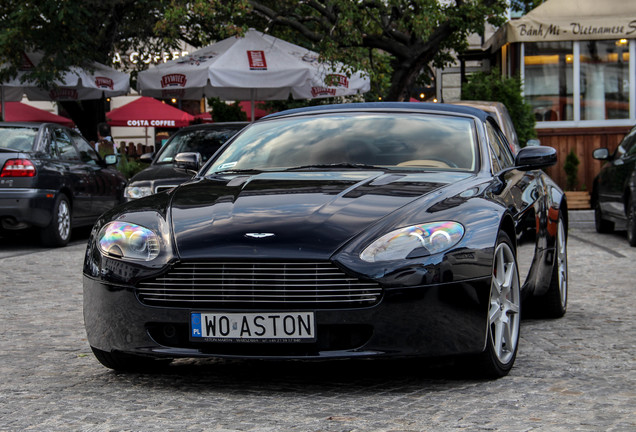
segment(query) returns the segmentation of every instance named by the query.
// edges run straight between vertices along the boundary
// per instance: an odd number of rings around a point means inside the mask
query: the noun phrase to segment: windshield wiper
[[[210,175],[233,174],[258,174],[263,172],[263,171],[256,169],[226,169],[224,170],[216,171],[212,173],[208,174]]]
[[[288,171],[307,169],[318,169],[325,168],[329,169],[334,168],[344,168],[365,169],[384,170],[384,168],[377,166],[367,164],[357,163],[335,163],[331,164],[314,164],[292,167],[285,170]]]

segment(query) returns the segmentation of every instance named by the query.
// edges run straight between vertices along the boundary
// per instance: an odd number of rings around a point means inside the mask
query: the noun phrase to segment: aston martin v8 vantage
[[[467,355],[478,372],[495,378],[509,373],[518,351],[522,307],[531,307],[550,318],[565,314],[567,301],[567,216],[565,194],[541,169],[556,163],[556,151],[548,147],[526,147],[514,155],[492,115],[470,107],[417,103],[367,103],[324,106],[292,110],[271,115],[252,124],[228,141],[191,180],[171,190],[124,204],[104,214],[93,227],[84,262],[84,314],[88,341],[100,363],[116,370],[140,369],[181,357],[207,357],[281,359],[313,359]]]

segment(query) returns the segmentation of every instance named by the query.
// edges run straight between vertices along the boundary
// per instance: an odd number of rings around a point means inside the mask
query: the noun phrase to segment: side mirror
[[[104,158],[105,164],[108,166],[117,164],[118,160],[118,159],[117,155],[111,154],[104,156]]]
[[[608,149],[606,148],[598,148],[593,151],[593,158],[599,160],[607,160],[610,158],[610,154]]]
[[[196,152],[183,152],[176,155],[173,160],[173,167],[178,169],[182,169],[196,172],[199,170],[201,163],[201,157],[200,153]]]
[[[540,140],[538,139],[530,139],[526,142],[526,146],[533,147],[540,146]]]
[[[139,161],[142,162],[146,163],[150,163],[153,161],[154,157],[154,153],[144,153],[146,154],[142,154],[139,158]]]
[[[522,148],[517,154],[515,160],[516,168],[525,171],[544,168],[557,164],[557,154],[556,149],[546,146],[533,146]]]

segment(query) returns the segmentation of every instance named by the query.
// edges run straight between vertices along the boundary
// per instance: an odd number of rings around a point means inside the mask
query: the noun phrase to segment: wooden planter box
[[[586,209],[590,209],[590,197],[589,192],[585,191],[566,191],[568,210]]]

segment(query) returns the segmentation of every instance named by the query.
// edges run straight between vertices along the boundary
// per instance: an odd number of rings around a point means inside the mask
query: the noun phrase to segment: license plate
[[[195,312],[191,314],[191,328],[190,339],[194,341],[217,342],[263,342],[284,343],[307,342],[315,341],[316,337],[315,321],[313,312],[237,313],[216,313]]]

